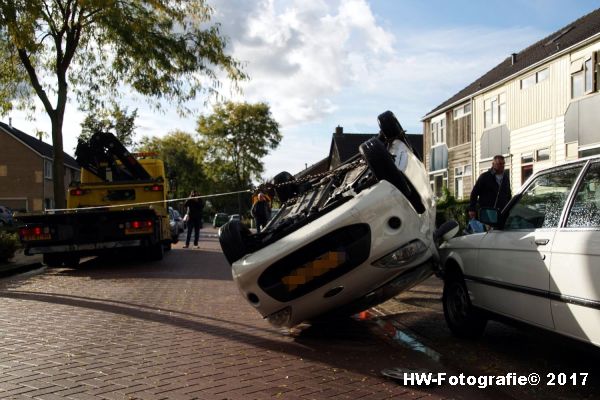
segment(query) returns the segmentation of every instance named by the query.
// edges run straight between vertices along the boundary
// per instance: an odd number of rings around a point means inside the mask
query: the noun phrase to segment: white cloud
[[[545,35],[531,28],[494,29],[478,26],[464,26],[424,31],[406,29],[401,25],[402,18],[421,18],[425,16],[389,15],[376,18],[367,0],[296,0],[280,1],[212,0],[215,11],[214,20],[222,23],[221,30],[230,39],[228,49],[238,60],[245,61],[251,80],[242,84],[243,96],[237,98],[252,102],[264,101],[270,104],[274,117],[281,123],[284,139],[279,148],[265,159],[267,177],[284,169],[295,172],[325,157],[328,151],[332,132],[339,123],[347,132],[373,132],[377,130],[376,115],[390,108],[409,132],[420,133],[422,116],[467,85],[513,52],[519,51]],[[179,118],[174,109],[159,115],[144,104],[128,104],[130,109],[139,108],[139,135],[163,135],[175,129],[194,130],[195,117]],[[70,104],[65,127],[65,149],[70,151],[74,146],[82,117]],[[34,125],[23,122],[21,115],[13,114],[13,124],[32,133]],[[46,114],[40,114],[36,128],[49,130]]]

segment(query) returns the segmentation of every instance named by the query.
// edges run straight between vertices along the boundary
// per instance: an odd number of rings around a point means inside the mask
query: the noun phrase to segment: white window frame
[[[535,151],[535,158],[536,162],[550,161],[552,157],[551,156],[551,149],[548,147],[544,148],[538,149]],[[546,159],[540,159],[539,153],[543,151],[547,151],[548,153],[548,158]]]
[[[446,142],[446,119],[444,114],[443,116],[432,119],[430,126],[431,128],[431,135],[432,143],[431,147],[447,143]]]
[[[44,178],[47,179],[52,180],[53,178],[52,169],[53,171],[53,163],[51,160],[45,159],[44,160]]]
[[[484,100],[484,128],[486,129],[498,125],[505,124],[507,119],[506,104],[506,94],[507,93],[503,92]]]
[[[570,79],[571,91],[571,99],[576,99],[591,93],[595,90],[595,58],[595,53],[572,61],[570,70],[571,74]],[[581,83],[576,86],[574,82],[576,79]],[[581,89],[577,86],[581,84]],[[576,88],[578,89],[576,93]]]
[[[549,72],[547,67],[543,69],[538,71],[520,80],[520,87],[522,91],[528,88],[536,85],[536,84],[548,79]]]
[[[467,164],[463,166],[463,176],[472,176],[472,166],[471,164]]]
[[[453,110],[453,119],[456,120],[464,117],[471,114],[471,104],[470,102],[458,107]]]

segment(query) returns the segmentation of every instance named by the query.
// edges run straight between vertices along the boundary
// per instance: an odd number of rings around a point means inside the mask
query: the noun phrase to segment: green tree
[[[205,175],[203,165],[201,161],[201,154],[199,146],[196,142],[191,134],[181,131],[174,131],[161,138],[157,137],[143,137],[136,150],[144,152],[156,152],[165,163],[170,177],[175,177],[178,183],[173,195],[177,198],[187,197],[192,190],[198,190],[204,193],[208,190],[210,186]]]
[[[95,111],[88,114],[81,125],[82,129],[79,139],[85,141],[89,140],[94,133],[100,131],[107,131],[113,133],[125,147],[130,148],[134,145],[135,128],[135,120],[137,117],[137,108],[129,114],[127,108],[123,109],[117,104],[113,104],[112,109],[108,110],[104,109]]]
[[[222,69],[233,83],[246,78],[239,63],[224,52],[226,41],[220,33],[218,25],[209,25],[211,10],[204,0],[127,0],[0,0],[0,112],[5,113],[15,107],[26,108],[33,104],[31,97],[38,96],[51,121],[51,133],[54,150],[53,176],[55,201],[58,208],[65,207],[64,176],[64,161],[62,131],[65,110],[70,90],[76,95],[79,103],[88,110],[102,104],[105,99],[117,97],[127,87],[147,98],[159,108],[162,101],[176,104],[182,112],[189,111],[184,105],[201,93],[216,93],[220,84],[217,72]]]
[[[275,149],[280,142],[282,137],[279,131],[279,124],[272,118],[269,107],[266,103],[258,103],[254,104],[227,102],[213,107],[213,113],[207,116],[202,116],[198,119],[197,130],[201,137],[200,143],[205,155],[204,159],[209,177],[215,182],[223,182],[229,184],[227,189],[240,190],[246,189],[251,185],[253,180],[259,180],[264,168],[262,158],[266,156],[270,150]]]

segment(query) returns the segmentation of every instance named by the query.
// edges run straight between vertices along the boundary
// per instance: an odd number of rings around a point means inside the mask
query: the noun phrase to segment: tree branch
[[[52,107],[47,95],[40,83],[35,70],[33,66],[25,49],[18,49],[18,53],[21,60],[27,72],[33,87],[43,104],[48,114],[51,115],[56,111]]]

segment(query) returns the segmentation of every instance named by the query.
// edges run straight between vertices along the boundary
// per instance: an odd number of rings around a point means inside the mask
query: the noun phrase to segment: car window
[[[586,173],[577,193],[572,207],[569,213],[566,226],[570,228],[591,228],[600,227],[600,163],[594,163]]]
[[[541,175],[534,179],[523,194],[519,200],[510,210],[507,216],[505,226],[505,230],[522,229],[552,228],[558,226],[564,205],[574,183],[581,170],[581,166],[555,171]]]

